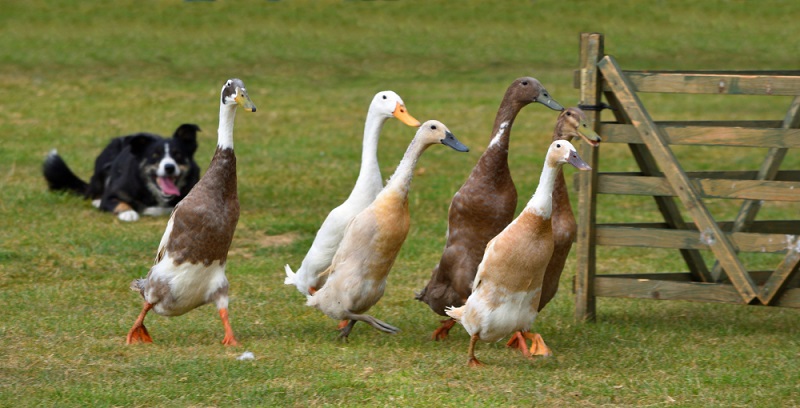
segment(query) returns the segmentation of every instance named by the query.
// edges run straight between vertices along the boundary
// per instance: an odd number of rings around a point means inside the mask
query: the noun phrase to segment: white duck
[[[326,277],[320,274],[329,267],[344,233],[345,228],[353,218],[373,201],[384,186],[377,157],[377,151],[380,132],[385,122],[393,116],[409,126],[419,127],[421,123],[408,113],[402,99],[394,91],[382,91],[375,95],[369,107],[364,129],[360,172],[355,185],[349,197],[340,205],[330,212],[318,231],[310,248],[297,272],[293,272],[289,264],[285,265],[286,277],[284,283],[288,285],[295,285],[302,294],[308,296],[324,285]]]
[[[222,321],[225,333],[222,343],[226,345],[237,345],[228,317],[228,281],[225,274],[227,256],[239,216],[239,206],[237,190],[236,159],[233,148],[233,135],[234,119],[237,106],[241,106],[247,111],[256,111],[256,107],[250,99],[241,80],[229,79],[223,87],[221,94],[217,149],[205,174],[173,211],[159,245],[154,265],[149,271],[146,278],[134,280],[131,285],[131,289],[140,293],[144,299],[143,309],[127,336],[126,343],[153,342],[143,322],[150,309],[163,316],[179,316],[208,303],[215,303]]]
[[[343,238],[330,266],[324,273],[328,277],[325,285],[308,298],[307,305],[315,307],[333,319],[350,321],[342,328],[339,337],[346,339],[356,322],[363,321],[384,332],[396,333],[399,329],[364,313],[377,303],[383,295],[388,274],[406,238],[409,229],[410,219],[408,207],[408,193],[415,166],[420,156],[429,145],[441,143],[461,152],[468,151],[441,122],[431,120],[424,123],[417,132],[394,173],[378,196],[367,208],[360,212],[346,228]]]
[[[469,366],[482,365],[474,356],[474,348],[477,341],[496,341],[511,333],[519,331],[525,338],[534,338],[528,331],[537,316],[544,274],[553,252],[554,244],[551,220],[552,208],[552,194],[557,174],[564,163],[569,163],[581,170],[590,170],[589,166],[580,158],[570,142],[559,139],[550,145],[537,189],[519,216],[499,234],[488,243],[483,259],[478,268],[471,293],[464,306],[447,309],[447,314],[461,323],[471,336],[469,348]]]

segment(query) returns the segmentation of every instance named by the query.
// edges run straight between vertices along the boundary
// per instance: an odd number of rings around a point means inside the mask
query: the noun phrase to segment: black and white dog
[[[183,124],[177,128],[171,139],[148,133],[140,133],[114,138],[95,160],[95,170],[88,184],[74,174],[55,150],[50,152],[43,165],[44,176],[51,190],[69,191],[91,199],[94,206],[104,211],[113,212],[121,221],[137,221],[140,213],[155,216],[169,214],[173,208],[191,189],[198,182],[200,170],[193,157],[197,147],[197,133],[201,129],[195,124]]]

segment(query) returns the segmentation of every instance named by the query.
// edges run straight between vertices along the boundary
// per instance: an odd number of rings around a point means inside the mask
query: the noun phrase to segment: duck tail
[[[291,267],[287,264],[285,266],[286,279],[285,277],[284,284],[287,285],[296,285],[296,273],[292,271]]]
[[[145,279],[136,279],[132,281],[130,285],[130,289],[135,292],[139,292],[144,298],[144,293]]]
[[[450,306],[445,309],[446,314],[456,320],[460,322],[462,317],[463,317],[464,309],[465,306],[455,307]]]

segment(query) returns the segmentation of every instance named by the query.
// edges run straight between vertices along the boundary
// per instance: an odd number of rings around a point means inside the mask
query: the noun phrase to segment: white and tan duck
[[[293,272],[289,264],[285,265],[286,278],[284,284],[293,285],[303,294],[308,296],[324,285],[326,276],[320,274],[330,266],[333,257],[342,239],[345,228],[353,218],[373,201],[384,186],[378,162],[377,152],[380,133],[386,121],[394,116],[408,126],[418,127],[421,123],[408,113],[402,99],[394,91],[382,91],[375,95],[369,107],[365,124],[363,136],[361,165],[359,174],[354,187],[348,198],[340,205],[330,212],[319,229],[311,246],[297,271]]]
[[[553,99],[539,81],[531,77],[522,77],[515,80],[507,89],[497,112],[489,145],[463,185],[454,196],[449,209],[446,242],[440,261],[433,270],[429,282],[417,295],[416,299],[426,303],[435,313],[444,316],[446,307],[463,305],[470,293],[473,280],[487,243],[513,220],[517,205],[517,193],[508,164],[508,153],[512,126],[521,109],[531,103],[538,102],[554,110],[563,110],[562,106]],[[451,319],[441,320],[441,326],[434,331],[432,336],[435,341],[446,338],[455,321]]]
[[[475,344],[480,340],[489,342],[497,341],[510,334],[517,332],[525,338],[535,337],[529,331],[537,316],[543,278],[553,252],[554,244],[551,219],[553,203],[552,195],[558,172],[563,164],[569,163],[581,170],[590,170],[589,166],[580,158],[571,143],[566,141],[556,141],[550,145],[537,189],[519,216],[488,244],[474,280],[471,293],[464,306],[448,308],[447,314],[463,325],[471,337],[468,351],[470,367],[481,365],[474,353]]]
[[[308,298],[307,305],[315,307],[331,318],[349,321],[341,330],[339,338],[346,339],[357,321],[363,321],[383,332],[396,333],[399,329],[365,313],[383,297],[387,277],[408,234],[410,222],[408,203],[408,194],[415,166],[422,153],[432,144],[443,144],[462,152],[468,151],[441,122],[431,120],[424,123],[417,132],[394,173],[376,199],[365,209],[359,213],[347,227],[343,238],[330,266],[324,273],[328,277],[325,285]]]
[[[250,99],[242,81],[238,79],[229,79],[223,87],[221,93],[217,147],[207,171],[184,199],[177,205],[172,213],[158,248],[155,262],[145,278],[132,281],[131,289],[140,293],[144,299],[144,307],[127,336],[126,343],[153,342],[144,324],[145,315],[151,310],[163,316],[179,316],[207,303],[214,303],[220,315],[225,333],[222,343],[229,346],[238,344],[230,325],[228,311],[228,293],[229,285],[225,273],[227,257],[239,216],[239,204],[237,190],[236,157],[233,148],[233,135],[234,119],[237,106],[241,106],[247,111],[256,111],[256,107]]]

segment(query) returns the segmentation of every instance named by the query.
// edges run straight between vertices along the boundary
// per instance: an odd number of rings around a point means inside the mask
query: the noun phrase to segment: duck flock
[[[552,354],[540,335],[529,331],[538,314],[555,295],[564,265],[576,234],[576,223],[570,204],[562,166],[567,163],[581,170],[592,170],[579,156],[570,141],[577,136],[596,147],[601,139],[588,125],[584,113],[578,108],[563,109],[534,77],[521,77],[508,87],[497,113],[489,145],[450,204],[445,247],[427,285],[415,297],[445,318],[432,334],[434,340],[444,339],[457,322],[471,335],[468,351],[470,367],[482,365],[473,353],[478,340],[493,342],[509,337],[508,346],[516,348],[526,357]],[[292,285],[306,297],[306,303],[339,322],[339,338],[346,339],[359,320],[385,333],[397,333],[399,329],[366,313],[382,298],[389,273],[409,231],[408,193],[417,161],[427,148],[439,143],[459,152],[469,151],[442,122],[431,120],[421,123],[408,113],[402,98],[391,90],[376,93],[369,107],[364,130],[360,173],[351,194],[341,205],[330,211],[298,269],[285,266],[285,285]],[[135,280],[130,286],[144,298],[143,308],[127,337],[127,344],[153,341],[143,322],[149,310],[164,316],[179,316],[207,303],[215,303],[224,326],[224,345],[238,345],[228,317],[228,281],[225,274],[227,257],[239,215],[233,134],[235,110],[257,111],[241,79],[228,79],[221,91],[217,148],[206,173],[173,210],[147,277]],[[536,101],[559,113],[537,189],[516,219],[517,193],[508,166],[509,140],[514,120],[522,108]],[[377,158],[378,139],[384,123],[393,117],[418,130],[391,178],[384,186]]]

